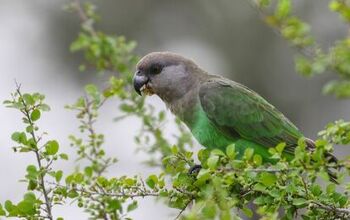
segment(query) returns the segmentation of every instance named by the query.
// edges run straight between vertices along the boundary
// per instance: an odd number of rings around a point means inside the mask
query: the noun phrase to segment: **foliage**
[[[50,107],[44,102],[44,95],[37,93],[23,93],[19,84],[11,98],[3,103],[8,107],[16,109],[22,114],[23,130],[14,132],[11,138],[17,144],[13,148],[15,152],[30,154],[36,159],[36,164],[28,164],[23,182],[27,183],[27,190],[20,202],[7,201],[0,205],[0,216],[17,217],[28,219],[63,219],[58,216],[53,216],[52,211],[58,205],[74,203],[88,214],[90,219],[130,219],[129,212],[138,208],[138,199],[145,197],[157,197],[168,206],[179,210],[178,218],[191,220],[204,219],[219,219],[226,220],[257,216],[261,219],[293,219],[299,217],[306,219],[350,219],[349,197],[350,185],[343,180],[350,174],[350,159],[328,162],[327,154],[333,152],[333,145],[347,145],[350,141],[350,123],[340,120],[329,124],[319,135],[315,149],[310,152],[304,139],[299,140],[293,160],[288,160],[283,153],[286,144],[282,143],[270,149],[271,158],[276,162],[272,164],[263,164],[261,156],[248,147],[242,158],[238,158],[234,145],[227,146],[226,151],[203,149],[196,153],[191,151],[192,141],[191,136],[178,119],[174,121],[178,128],[174,144],[165,137],[163,128],[167,117],[165,111],[158,111],[142,97],[133,92],[131,84],[134,67],[139,58],[132,52],[136,45],[134,41],[128,41],[122,36],[114,36],[95,29],[95,23],[99,18],[95,11],[94,5],[88,3],[81,5],[79,1],[73,1],[66,9],[79,15],[81,22],[81,29],[76,40],[71,44],[70,51],[81,52],[87,61],[78,68],[83,71],[88,67],[111,75],[108,82],[108,89],[102,90],[92,84],[85,86],[85,95],[66,108],[76,112],[76,118],[79,122],[80,135],[68,135],[76,154],[77,169],[72,173],[52,168],[57,161],[75,159],[60,151],[59,141],[47,138],[45,132],[41,132],[37,124],[45,111],[49,111]],[[340,97],[347,97],[349,93],[347,84],[348,65],[348,39],[338,43],[328,52],[324,52],[310,34],[310,27],[292,14],[292,2],[288,0],[280,0],[275,4],[268,0],[258,0],[255,5],[267,23],[304,54],[296,59],[296,66],[298,71],[308,76],[323,72],[329,69],[340,77],[340,81],[326,86],[325,90]],[[141,150],[149,155],[148,165],[159,166],[163,172],[145,177],[132,175],[108,177],[107,173],[109,168],[117,165],[117,158],[107,155],[104,146],[104,135],[96,130],[95,123],[105,102],[116,100],[121,113],[116,119],[116,123],[127,117],[137,117],[141,123],[140,131],[135,136],[135,142]],[[329,7],[340,14],[345,21],[349,21],[348,1],[334,0]],[[188,172],[198,160],[202,168],[197,172]],[[336,175],[338,184],[333,181],[329,174]],[[271,15],[265,14],[270,10],[274,11]]]
[[[295,58],[296,71],[302,74],[302,75],[310,77],[327,72],[335,73],[338,79],[330,81],[324,86],[323,92],[326,94],[332,94],[339,98],[350,98],[350,40],[349,35],[340,40],[336,41],[331,47],[323,50],[324,46],[316,42],[315,38],[312,34],[309,25],[298,17],[293,14],[293,1],[289,0],[278,0],[274,1],[268,0],[256,0],[253,4],[258,10],[261,16],[268,25],[270,26],[293,46],[298,50],[299,54]],[[332,0],[329,4],[330,10],[338,13],[342,20],[348,24],[350,21],[350,1],[346,0]]]

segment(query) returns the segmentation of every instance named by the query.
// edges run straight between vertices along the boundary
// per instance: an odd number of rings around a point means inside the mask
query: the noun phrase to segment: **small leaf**
[[[307,204],[307,200],[303,198],[296,198],[294,199],[293,200],[293,205],[298,206],[302,206],[306,204]]]
[[[24,200],[35,202],[36,198],[35,194],[31,192],[29,192],[24,195]]]
[[[202,213],[206,220],[207,219],[214,219],[216,215],[217,209],[216,204],[212,201],[208,201],[202,209]]]
[[[36,109],[34,110],[33,110],[30,116],[30,117],[32,121],[36,121],[40,118],[41,114],[40,110]]]
[[[92,167],[88,167],[90,166],[86,167],[85,166],[84,172],[87,177],[92,177],[93,173],[93,171]]]
[[[59,154],[59,157],[64,160],[68,160],[68,155],[64,153],[60,153],[62,154]]]
[[[15,207],[11,201],[10,200],[6,200],[4,204],[5,209],[9,212],[11,212]]]
[[[332,183],[328,185],[326,189],[327,193],[330,194],[334,193],[336,188],[336,185]]]
[[[235,144],[229,144],[231,145],[227,146],[226,151],[227,156],[232,160],[236,157],[237,153],[235,151]]]
[[[217,166],[217,164],[219,160],[219,156],[215,155],[211,155],[213,156],[210,156],[207,162],[208,167],[211,169],[215,169]]]
[[[55,174],[55,178],[56,182],[58,182],[62,179],[63,173],[61,170],[57,171]]]
[[[254,149],[250,148],[247,148],[244,153],[244,157],[246,160],[250,160],[252,157],[254,153]]]
[[[266,186],[269,187],[273,185],[274,185],[277,180],[277,177],[275,176],[276,175],[271,173],[265,172],[261,174],[259,181]]]
[[[128,205],[127,210],[129,212],[133,211],[134,210],[138,207],[138,205],[137,201],[133,201],[132,203]]]
[[[154,189],[156,184],[158,183],[158,177],[156,175],[152,175],[150,176],[146,179],[146,183],[150,188]]]
[[[0,205],[0,216],[5,216],[6,214],[6,213],[1,204]]]
[[[46,152],[49,155],[54,155],[58,152],[59,148],[59,145],[57,141],[53,140],[52,141],[48,141],[45,146]]]
[[[247,207],[243,207],[243,209],[242,210],[247,217],[252,218],[253,214],[253,211]]]
[[[70,190],[67,195],[69,198],[77,198],[75,197],[79,196],[78,192],[74,190]]]
[[[30,94],[23,94],[23,96],[22,96],[24,101],[26,104],[31,106],[31,105],[35,104],[35,100],[33,98]]]
[[[275,147],[277,151],[277,152],[282,153],[286,145],[287,144],[283,142],[281,143],[280,143]]]
[[[253,158],[254,163],[258,166],[260,166],[262,163],[262,157],[260,156],[261,155],[255,154]]]

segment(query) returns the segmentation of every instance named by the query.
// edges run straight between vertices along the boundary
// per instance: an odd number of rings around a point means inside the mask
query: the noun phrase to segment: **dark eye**
[[[162,67],[160,65],[156,64],[154,65],[152,65],[150,70],[151,74],[158,74],[162,71]]]

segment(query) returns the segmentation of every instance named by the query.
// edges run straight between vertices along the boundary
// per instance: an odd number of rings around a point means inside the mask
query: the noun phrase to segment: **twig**
[[[176,220],[180,219],[181,216],[186,209],[193,200],[195,198],[190,198],[192,199],[188,199],[190,200],[185,204],[184,209],[183,207],[175,218],[174,220]]]
[[[143,191],[143,190],[139,193],[127,193],[123,192],[113,193],[105,192],[105,190],[97,191],[92,191],[82,188],[72,187],[66,186],[53,182],[46,181],[46,183],[53,185],[57,187],[67,188],[68,189],[72,189],[82,193],[85,193],[91,196],[94,195],[104,196],[117,197],[128,197],[132,199],[134,198],[141,197],[156,197],[160,196],[160,194],[156,192],[151,192]]]
[[[339,208],[332,206],[328,206],[323,204],[316,201],[311,201],[312,204],[314,204],[320,208],[328,211],[334,212],[337,216],[342,218],[346,217],[350,217],[350,209],[346,208]],[[347,216],[344,216],[345,215]]]
[[[51,220],[53,219],[52,213],[51,211],[52,205],[48,195],[49,194],[46,188],[44,180],[44,175],[42,171],[47,169],[49,167],[43,167],[40,156],[38,148],[38,140],[34,132],[34,130],[30,131],[31,136],[36,146],[36,147],[33,151],[35,154],[38,166],[40,171],[39,174],[39,178],[40,178],[39,182],[42,192],[44,196],[46,209],[47,214],[47,218]],[[26,119],[27,119],[30,126],[34,127],[34,124],[31,118],[29,113],[27,104],[26,103],[22,97],[23,97],[20,90],[21,85],[16,82],[16,90],[19,96],[24,107],[23,109]]]
[[[80,0],[73,0],[74,5],[74,9],[75,9],[81,21],[81,23],[86,24],[91,21],[90,20],[88,16],[87,16],[80,2]],[[92,25],[90,23],[88,30],[89,31],[91,35],[96,36],[97,34],[97,33],[94,29]]]
[[[303,47],[293,44],[291,45],[296,49],[302,54],[307,57],[312,58],[315,56],[315,53],[317,49],[316,47]],[[260,16],[261,20],[266,20],[264,19],[268,16],[267,15],[257,4],[254,0],[247,0],[248,4],[257,11],[259,16]],[[276,28],[272,28],[273,32],[277,35],[281,37],[283,37],[281,32],[280,29]]]

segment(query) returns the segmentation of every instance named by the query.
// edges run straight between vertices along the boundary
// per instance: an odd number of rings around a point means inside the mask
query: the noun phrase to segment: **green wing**
[[[220,78],[214,78],[202,85],[199,92],[200,100],[203,109],[212,123],[219,129],[234,138],[242,138],[266,147],[273,147],[282,142],[287,144],[285,151],[292,153],[294,152],[294,148],[299,138],[303,136],[297,128],[279,111],[256,93],[240,84]]]

